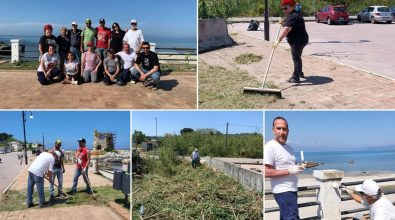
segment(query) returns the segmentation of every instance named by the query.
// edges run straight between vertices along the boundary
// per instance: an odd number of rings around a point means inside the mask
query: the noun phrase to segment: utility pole
[[[45,145],[44,142],[45,144],[44,137],[44,132],[42,135],[42,152],[46,151],[45,150]]]
[[[24,140],[24,149],[25,165],[29,164],[28,163],[27,155],[26,136],[26,131],[25,127],[26,119],[25,111],[22,111],[23,126]]]
[[[265,0],[264,2],[265,6],[264,15],[264,36],[265,34],[264,38],[266,41],[270,41],[269,32],[270,27],[269,26],[269,15],[268,17],[269,12],[268,8],[269,8],[268,4],[268,0]]]
[[[226,126],[226,130],[225,143],[225,148],[227,151],[227,147],[228,139],[227,141],[228,137],[228,127],[229,123],[227,121]]]
[[[155,116],[156,126],[156,138],[155,138],[157,142],[157,118]]]

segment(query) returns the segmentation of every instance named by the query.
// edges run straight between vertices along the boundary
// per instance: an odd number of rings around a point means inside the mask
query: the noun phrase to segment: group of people
[[[143,34],[141,30],[137,28],[137,22],[135,19],[131,20],[131,28],[124,32],[116,21],[112,25],[112,30],[105,25],[105,19],[99,19],[100,26],[96,28],[92,28],[92,22],[89,18],[85,20],[86,27],[82,30],[78,29],[78,24],[74,21],[71,23],[72,27],[69,31],[65,26],[60,29],[60,34],[57,38],[53,34],[53,27],[49,24],[44,25],[44,34],[39,40],[40,63],[37,72],[38,80],[41,85],[46,85],[56,82],[78,85],[78,84],[92,82],[96,83],[102,80],[105,85],[110,85],[115,84],[123,86],[130,82],[133,84],[140,81],[143,87],[151,85],[153,90],[157,90],[161,74],[160,69],[159,59],[156,53],[150,50],[150,43],[144,40]]]
[[[54,147],[46,152],[42,152],[31,164],[28,169],[27,203],[27,207],[29,208],[33,206],[33,197],[34,185],[36,185],[39,201],[39,207],[41,208],[46,205],[44,191],[44,184],[46,178],[49,181],[50,185],[49,189],[50,195],[49,202],[53,202],[56,197],[63,198],[65,194],[63,190],[63,173],[65,173],[64,159],[65,153],[61,146],[61,140],[56,140]],[[90,152],[86,145],[86,140],[82,138],[78,140],[79,146],[75,153],[76,163],[76,167],[74,172],[72,189],[66,194],[73,194],[77,192],[78,179],[82,175],[86,185],[86,192],[91,195],[92,189],[89,182],[88,175],[88,171],[90,160]],[[58,194],[55,196],[55,191],[54,186],[58,187]],[[56,186],[55,183],[55,178],[58,180]]]
[[[284,117],[276,117],[273,121],[273,127],[272,129],[274,138],[265,145],[264,150],[265,176],[266,177],[270,178],[270,181],[274,198],[280,209],[280,219],[296,220],[300,220],[297,200],[298,198],[297,192],[298,190],[298,175],[304,171],[304,167],[297,163],[294,151],[292,147],[286,143],[288,138],[289,130],[288,123]],[[357,202],[368,208],[369,208],[370,220],[395,220],[395,208],[389,200],[384,195],[381,188],[372,180],[367,180],[355,187],[355,192],[343,186],[339,188],[348,194]],[[358,219],[362,220],[367,219],[363,216],[358,216]]]

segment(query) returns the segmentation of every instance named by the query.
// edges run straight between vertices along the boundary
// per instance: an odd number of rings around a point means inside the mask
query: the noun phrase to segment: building
[[[9,143],[11,148],[11,151],[16,152],[20,151],[24,148],[22,148],[22,144],[16,141],[11,142]]]
[[[115,149],[115,145],[116,135],[115,133],[107,132],[99,132],[96,130],[94,130],[94,137],[93,146],[94,150],[98,150],[98,147],[105,151],[111,149]]]

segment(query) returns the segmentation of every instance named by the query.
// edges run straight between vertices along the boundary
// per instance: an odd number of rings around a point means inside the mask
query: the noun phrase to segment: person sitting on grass
[[[49,47],[48,52],[43,54],[41,58],[40,64],[37,71],[38,81],[39,81],[41,85],[46,85],[50,84],[54,82],[54,80],[59,80],[61,76],[60,71],[57,67],[57,57],[55,53],[55,46],[53,45],[49,45]]]
[[[65,73],[65,78],[62,83],[67,84],[69,84],[78,85],[79,77],[79,67],[78,62],[76,62],[74,58],[74,54],[71,52],[70,51],[67,55],[67,60],[65,64],[64,65]]]
[[[153,82],[153,86],[152,90],[157,90],[160,78],[161,73],[160,72],[160,66],[158,57],[156,53],[151,51],[150,50],[150,46],[149,42],[144,42],[142,47],[144,51],[139,54],[133,68],[131,70],[132,79],[130,83],[135,84],[137,80],[141,81],[143,87],[147,87],[150,83],[152,79]],[[141,68],[140,66],[141,63]]]
[[[104,78],[103,83],[106,85],[111,85],[115,83],[121,86],[125,85],[125,83],[121,80],[120,73],[120,59],[118,56],[114,54],[115,52],[111,47],[108,51],[108,55],[107,56],[104,60],[103,62],[104,66]]]

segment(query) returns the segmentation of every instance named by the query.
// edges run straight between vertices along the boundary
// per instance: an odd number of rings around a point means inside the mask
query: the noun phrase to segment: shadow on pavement
[[[176,79],[172,79],[170,80],[160,80],[159,88],[162,90],[166,91],[170,91],[179,84],[177,80]]]
[[[282,89],[281,89],[282,91],[292,87],[303,86],[321,85],[333,82],[334,81],[332,78],[323,76],[309,76],[305,78],[305,80],[302,79],[299,84],[293,84],[289,86]]]

